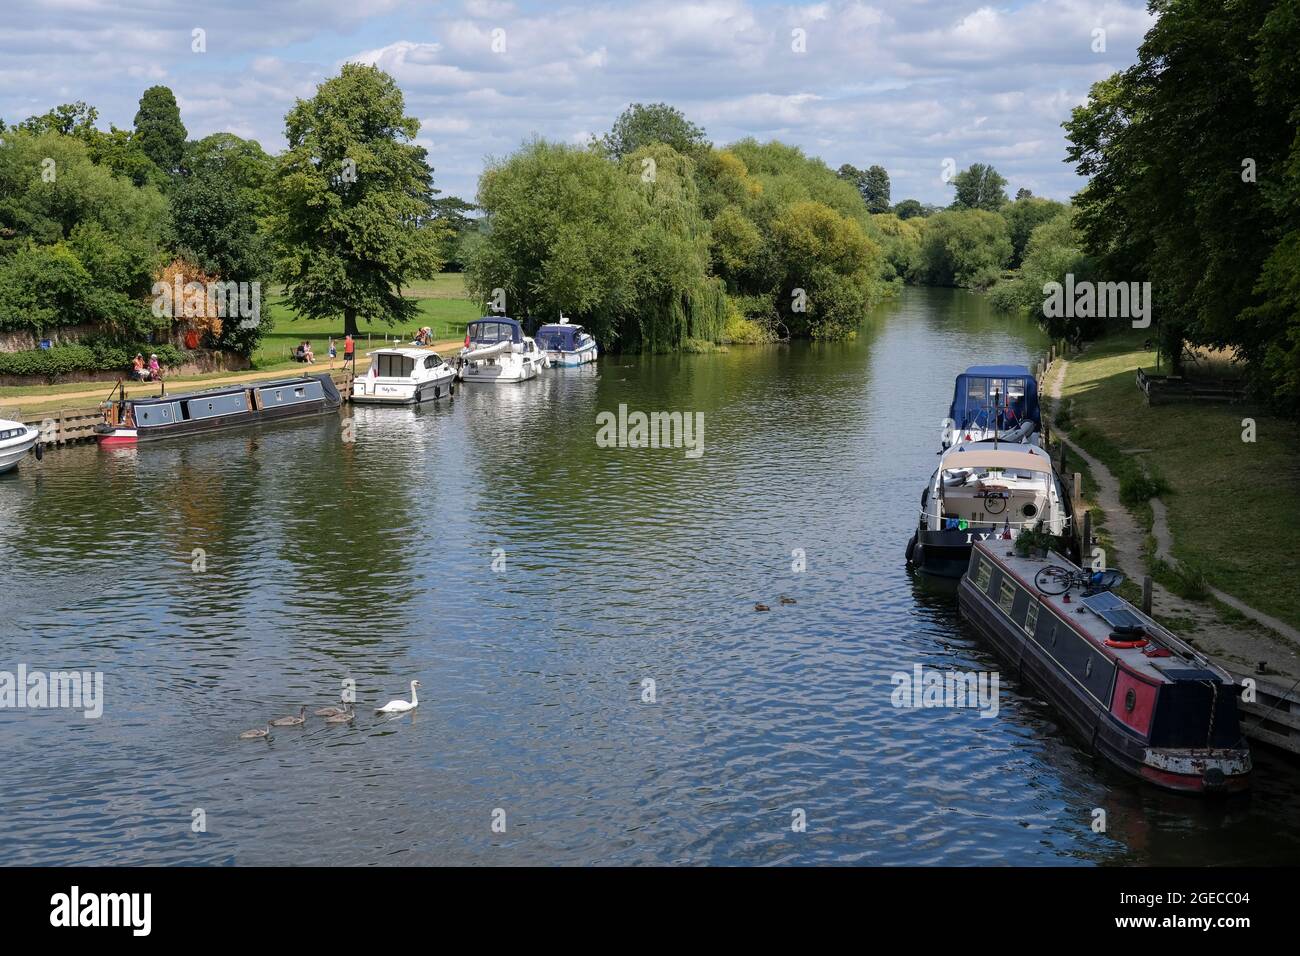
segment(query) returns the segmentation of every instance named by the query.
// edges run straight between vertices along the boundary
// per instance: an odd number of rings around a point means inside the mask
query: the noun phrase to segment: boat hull
[[[386,406],[409,406],[427,403],[452,396],[454,376],[448,376],[438,380],[421,383],[414,387],[390,386],[393,390],[389,392],[358,393],[355,389],[352,396],[352,404]],[[377,388],[385,388],[382,382]]]
[[[550,365],[560,367],[573,367],[591,363],[596,361],[598,356],[597,346],[593,345],[589,348],[573,351],[549,350],[545,352]]]
[[[0,448],[0,474],[6,473],[16,468],[21,461],[31,452],[39,437],[39,432],[32,429],[27,438]]]
[[[964,575],[969,564],[973,541],[999,539],[1002,532],[950,529],[952,530],[933,531],[918,528],[915,538],[915,546],[909,546],[908,562],[921,572],[943,578],[958,579]]]
[[[460,369],[460,380],[465,383],[488,384],[513,384],[530,380],[538,375],[538,364],[529,359],[517,366],[492,363],[468,363]]]

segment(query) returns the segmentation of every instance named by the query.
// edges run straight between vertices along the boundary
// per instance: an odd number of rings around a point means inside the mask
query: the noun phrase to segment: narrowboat
[[[341,396],[328,373],[262,382],[254,382],[184,394],[128,399],[124,385],[119,386],[119,399],[103,403],[104,421],[94,429],[101,445],[121,445],[220,429],[249,423],[318,414],[336,409],[341,405]]]
[[[353,382],[352,401],[357,404],[412,405],[447,397],[452,394],[455,370],[435,352],[417,348],[383,348],[370,351],[371,364],[367,374],[355,378]]]
[[[1235,792],[1248,788],[1252,757],[1238,722],[1237,688],[1230,675],[1160,624],[1107,589],[1119,576],[1114,572],[1087,572],[1054,552],[1042,557],[1022,557],[1003,540],[976,541],[958,591],[960,611],[1024,680],[1041,690],[1070,727],[1092,750],[1131,775],[1165,789],[1188,793]]]
[[[1037,445],[975,440],[948,447],[922,493],[917,527],[906,547],[906,564],[923,572],[944,577],[959,578],[966,572],[973,543],[980,540],[1014,540],[1026,529],[1061,536],[1069,531],[1072,519],[1072,505],[1054,469],[1049,453]]]
[[[38,430],[20,422],[0,419],[0,475],[15,468],[24,457],[35,447],[38,460],[41,456]]]
[[[551,366],[577,366],[597,361],[598,349],[595,338],[581,326],[570,323],[562,314],[559,323],[542,325],[537,331],[536,340]]]
[[[971,366],[956,378],[953,397],[944,430],[943,447],[947,448],[960,442],[995,440],[1006,442],[1037,442],[1042,427],[1037,382],[1030,369],[1022,365]]]
[[[501,384],[521,382],[534,378],[545,365],[546,359],[533,338],[524,335],[518,322],[509,317],[485,317],[467,324],[465,342],[457,360],[457,373],[461,381]]]

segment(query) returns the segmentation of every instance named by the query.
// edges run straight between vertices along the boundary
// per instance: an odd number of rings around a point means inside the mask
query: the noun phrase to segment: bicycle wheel
[[[1039,570],[1035,576],[1034,582],[1037,589],[1042,593],[1050,595],[1057,595],[1065,593],[1071,586],[1073,579],[1073,574],[1068,569],[1057,566],[1048,566]]]

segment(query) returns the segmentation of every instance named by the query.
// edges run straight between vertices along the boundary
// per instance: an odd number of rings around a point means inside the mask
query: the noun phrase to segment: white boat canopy
[[[1050,459],[1023,451],[979,450],[977,451],[959,451],[948,454],[942,461],[942,467],[945,471],[963,469],[987,469],[1018,470],[1045,473],[1051,473]]]

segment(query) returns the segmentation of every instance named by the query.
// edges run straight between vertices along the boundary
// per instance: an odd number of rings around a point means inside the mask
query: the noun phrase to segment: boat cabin
[[[971,366],[957,377],[949,415],[960,441],[963,430],[987,431],[995,429],[1001,432],[1019,429],[1029,424],[1027,431],[1041,431],[1041,416],[1036,378],[1028,367],[1020,365]]]

